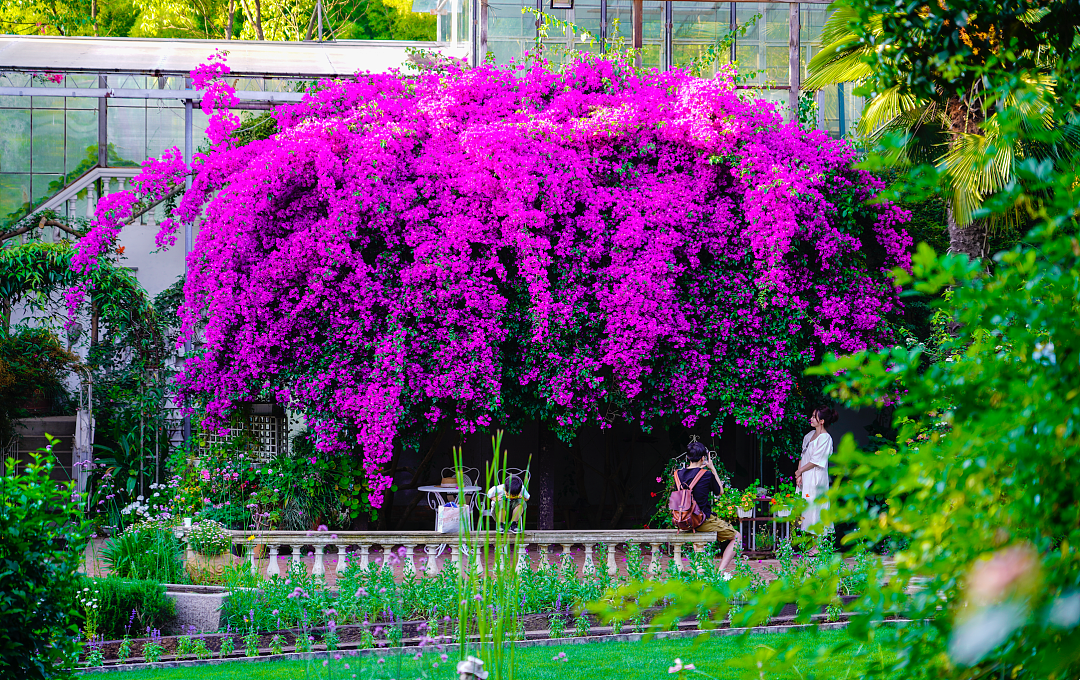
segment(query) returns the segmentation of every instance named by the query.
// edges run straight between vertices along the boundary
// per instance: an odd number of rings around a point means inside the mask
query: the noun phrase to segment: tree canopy
[[[363,448],[376,506],[390,481],[380,470],[402,435],[425,431],[447,417],[463,431],[539,416],[569,438],[580,425],[711,418],[717,432],[728,414],[749,427],[773,428],[796,416],[800,370],[828,350],[851,351],[890,343],[901,304],[882,271],[909,264],[904,212],[889,204],[867,205],[879,185],[867,174],[851,169],[852,153],[843,143],[787,123],[770,104],[739,98],[730,72],[706,81],[680,71],[640,73],[621,61],[581,57],[557,73],[543,64],[467,69],[449,61],[419,75],[385,74],[324,83],[301,103],[278,113],[276,135],[238,147],[229,140],[237,122],[223,113],[208,133],[219,144],[197,164],[193,185],[163,229],[162,240],[183,220],[202,220],[185,290],[185,332],[204,343],[179,380],[184,394],[206,403],[209,417],[222,422],[237,401],[271,397],[313,416],[321,448],[333,449],[355,439]],[[76,267],[91,268],[138,193],[100,205],[95,228],[81,244]],[[175,152],[145,170],[137,191],[159,191],[186,171]],[[207,80],[208,101],[226,107],[231,95],[218,62],[195,75]]]

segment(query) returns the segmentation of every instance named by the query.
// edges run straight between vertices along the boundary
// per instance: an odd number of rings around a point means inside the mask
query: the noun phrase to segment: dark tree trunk
[[[255,7],[255,25],[257,37],[260,41],[265,40],[264,35],[261,18],[261,0],[253,0]]]
[[[983,221],[977,220],[965,225],[958,225],[951,200],[945,201],[947,226],[950,243],[949,251],[958,254],[967,254],[972,261],[981,260],[985,255],[987,229]],[[954,96],[946,102],[945,109],[952,144],[958,143],[962,136],[979,132],[982,123],[985,117],[980,106]]]
[[[980,220],[976,220],[966,225],[961,226],[956,221],[951,201],[946,200],[946,217],[950,244],[949,252],[959,254],[966,254],[973,261],[981,260],[986,257],[987,229],[985,223]]]

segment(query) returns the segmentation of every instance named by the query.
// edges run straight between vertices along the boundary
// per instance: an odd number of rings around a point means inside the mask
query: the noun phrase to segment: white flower
[[[679,673],[684,670],[692,671],[695,670],[695,666],[692,664],[683,664],[680,658],[676,658],[674,661],[674,665],[668,669],[669,674]]]

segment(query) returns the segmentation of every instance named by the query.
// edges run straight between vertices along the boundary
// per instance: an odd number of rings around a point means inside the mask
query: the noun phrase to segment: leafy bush
[[[6,470],[15,472],[0,477],[0,629],[0,676],[9,679],[67,677],[81,650],[78,628],[75,623],[77,571],[89,536],[89,528],[80,516],[78,496],[72,483],[58,484],[50,478],[52,463],[42,454],[33,454],[32,462],[18,470],[15,459],[8,458]]]
[[[138,580],[126,579],[111,575],[105,578],[80,577],[77,589],[89,588],[96,592],[97,606],[97,632],[109,639],[118,639],[127,634],[137,637],[143,635],[148,627],[152,629],[162,629],[175,614],[175,605],[172,599],[166,597],[166,586],[160,582],[152,580]]]
[[[43,328],[16,327],[0,335],[0,435],[10,435],[13,420],[26,415],[24,407],[28,399],[37,398],[44,400],[49,412],[64,412],[70,398],[64,385],[64,376],[76,357],[64,349],[60,341],[54,334]],[[11,264],[12,257],[0,258],[0,273]]]
[[[203,555],[212,556],[220,555],[228,551],[231,546],[231,538],[222,524],[212,520],[204,520],[194,524],[189,535],[189,542],[192,550]]]
[[[182,545],[170,530],[150,526],[136,525],[117,537],[110,539],[101,552],[102,560],[109,565],[111,573],[123,578],[136,579],[149,579],[161,582],[172,583],[182,582],[187,578],[183,566]]]

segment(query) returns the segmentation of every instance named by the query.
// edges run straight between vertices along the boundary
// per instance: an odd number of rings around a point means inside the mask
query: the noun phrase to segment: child
[[[503,484],[495,486],[488,490],[487,495],[493,505],[497,526],[497,531],[504,531],[508,509],[510,516],[510,531],[516,533],[522,530],[521,521],[527,502],[530,497],[521,480],[517,475],[510,475]]]

